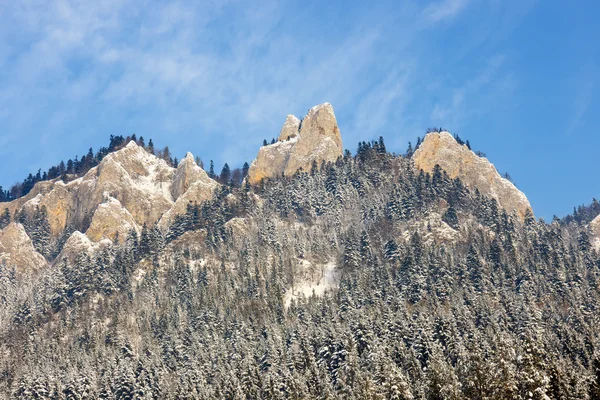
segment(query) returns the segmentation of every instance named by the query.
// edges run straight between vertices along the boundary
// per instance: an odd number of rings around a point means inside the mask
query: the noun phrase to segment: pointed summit
[[[330,103],[323,103],[310,109],[302,121],[292,115],[288,115],[280,133],[278,141],[273,144],[261,147],[256,159],[252,162],[248,175],[248,179],[251,184],[257,184],[264,178],[273,178],[282,174],[289,176],[300,170],[309,171],[313,163],[334,162],[342,155],[343,150],[341,136],[333,108]]]
[[[212,198],[213,194],[219,183],[209,177],[207,173],[200,167],[196,163],[193,154],[188,152],[185,158],[180,162],[174,175],[171,190],[175,202],[171,208],[163,214],[159,222],[161,229],[166,230],[175,216],[186,213],[187,207],[190,203],[200,203]]]
[[[285,141],[297,137],[300,129],[300,120],[293,114],[288,115],[284,124],[280,132],[278,139],[278,141]]]
[[[183,160],[179,163],[173,179],[173,183],[171,189],[173,197],[176,200],[187,191],[192,184],[198,181],[202,181],[206,183],[212,180],[205,171],[196,164],[193,154],[188,152]]]
[[[437,163],[452,178],[458,178],[469,187],[476,188],[483,194],[496,199],[501,207],[510,212],[515,211],[520,218],[524,220],[527,210],[531,211],[531,206],[526,196],[509,181],[501,176],[492,163],[485,158],[477,155],[466,146],[459,144],[449,132],[433,132],[426,135],[423,142],[414,154],[412,159],[416,167],[426,172],[431,173]]]

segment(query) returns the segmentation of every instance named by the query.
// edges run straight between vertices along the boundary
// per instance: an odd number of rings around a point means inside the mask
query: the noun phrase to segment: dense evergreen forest
[[[438,168],[431,175],[416,171],[408,157],[388,153],[382,140],[360,145],[357,153],[291,177],[282,177],[254,187],[226,182],[210,201],[189,205],[187,213],[176,219],[167,232],[146,225],[139,236],[132,232],[123,243],[105,248],[92,257],[82,254],[74,262],[57,260],[52,267],[37,274],[23,273],[8,265],[0,267],[0,398],[30,399],[600,399],[600,256],[592,247],[585,223],[591,211],[577,211],[580,216],[548,223],[528,215],[523,221],[499,208],[497,202],[465,187]],[[320,274],[327,263],[334,263],[339,274],[338,287],[321,296],[290,298],[289,294],[308,275]],[[62,244],[44,237],[34,240],[37,246],[48,245],[47,258],[59,252]],[[38,215],[21,217],[31,230],[44,224],[43,210]]]

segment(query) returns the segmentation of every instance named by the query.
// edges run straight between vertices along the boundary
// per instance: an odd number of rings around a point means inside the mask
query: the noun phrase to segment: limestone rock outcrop
[[[297,137],[300,129],[300,125],[301,121],[295,116],[290,113],[286,118],[286,119],[278,137],[278,141],[286,141]]]
[[[596,250],[600,251],[600,216],[599,214],[589,225],[592,235],[592,244]]]
[[[333,108],[330,103],[324,103],[310,109],[302,121],[291,115],[288,115],[279,135],[277,143],[261,147],[256,159],[252,162],[248,174],[248,180],[250,184],[256,184],[265,178],[271,178],[283,175],[289,176],[301,169],[309,172],[314,160],[318,164],[329,161],[334,162],[343,154],[342,140]]]
[[[65,262],[70,265],[76,262],[78,258],[83,254],[86,254],[91,257],[97,252],[103,248],[108,246],[112,243],[109,239],[104,239],[99,242],[92,242],[89,237],[78,231],[74,231],[65,243],[61,252],[57,258],[58,262]]]
[[[39,182],[28,195],[9,203],[0,203],[0,209],[8,208],[12,216],[23,208],[30,216],[39,207],[46,206],[52,235],[57,238],[67,226],[77,230],[89,232],[92,241],[98,241],[105,237],[112,240],[115,233],[132,228],[137,230],[144,224],[151,225],[160,221],[167,227],[173,216],[185,212],[188,202],[201,202],[212,197],[214,190],[219,184],[209,177],[206,172],[195,163],[193,155],[189,153],[179,164],[177,169],[170,167],[167,163],[131,141],[123,148],[106,156],[99,165],[89,170],[85,175],[66,184],[59,180]],[[107,196],[113,199],[106,203]],[[104,219],[102,225],[97,221]]]
[[[36,251],[31,240],[22,225],[14,222],[13,222],[0,231],[0,265],[5,265],[9,267],[15,267],[17,271],[34,271],[47,266],[47,262],[43,256]]]
[[[44,196],[53,190],[57,180],[50,180],[46,181],[37,182],[32,189],[27,195],[17,199],[10,202],[0,202],[0,212],[4,212],[5,209],[8,209],[11,215],[15,215],[15,213],[23,208],[26,203],[40,195]],[[34,206],[29,209],[35,208]]]
[[[87,237],[94,242],[98,242],[104,239],[108,239],[114,242],[117,237],[119,242],[123,242],[127,237],[130,231],[133,230],[139,233],[139,228],[135,220],[132,215],[117,199],[107,196],[106,201],[98,206],[95,211],[90,226],[86,232]]]
[[[177,199],[187,191],[193,183],[200,181],[209,186],[216,186],[216,182],[210,178],[206,172],[196,164],[194,157],[189,151],[185,158],[180,161],[177,167],[177,169],[174,175],[172,187],[172,194],[174,199]]]
[[[23,206],[28,215],[32,215],[35,211],[36,207],[46,207],[48,215],[48,221],[50,225],[52,236],[58,236],[64,230],[67,225],[69,217],[73,211],[75,189],[79,186],[77,181],[64,184],[61,180],[54,183],[52,190],[44,194],[40,193],[33,198],[24,203]]]
[[[219,185],[215,180],[211,179],[205,171],[197,165],[192,154],[188,152],[185,158],[179,164],[174,176],[172,188],[173,196],[176,200],[172,207],[163,215],[159,222],[159,227],[163,230],[167,228],[175,216],[186,212],[189,203],[200,203],[212,198],[214,191]]]
[[[102,203],[105,193],[118,200],[131,214],[138,225],[153,224],[174,204],[171,192],[171,183],[175,170],[163,160],[149,153],[132,140],[123,149],[107,155],[97,167],[91,169],[81,180],[76,198],[76,205],[74,215],[75,220],[82,221],[92,216],[97,206]]]
[[[459,144],[449,132],[434,132],[427,135],[422,143],[412,156],[413,164],[419,169],[431,173],[437,163],[451,178],[460,178],[463,183],[472,188],[476,188],[483,194],[496,199],[501,207],[510,212],[515,211],[519,217],[524,220],[527,210],[531,210],[531,206],[526,196],[509,181],[501,176],[492,163],[485,158],[477,155],[466,146]]]
[[[211,198],[219,184],[208,176],[206,172],[195,163],[193,155],[189,152],[176,169],[132,141],[123,148],[104,157],[98,166],[90,169],[85,175],[66,184],[60,179],[38,182],[28,195],[8,203],[0,203],[0,212],[7,208],[12,216],[23,209],[29,215],[33,215],[38,207],[46,208],[52,236],[57,240],[67,227],[78,230],[69,237],[58,259],[65,258],[73,262],[73,254],[83,250],[96,250],[117,238],[121,241],[126,239],[129,232],[133,230],[139,233],[144,224],[150,226],[156,222],[165,230],[176,215],[185,213],[189,203],[200,203]],[[47,264],[46,260],[35,250],[22,226],[17,224],[11,224],[2,231],[3,241],[0,245],[0,260],[30,269]]]

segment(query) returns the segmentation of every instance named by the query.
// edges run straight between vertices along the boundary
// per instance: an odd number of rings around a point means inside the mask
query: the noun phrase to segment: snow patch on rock
[[[68,264],[73,264],[81,254],[86,254],[91,257],[100,250],[112,244],[111,240],[105,239],[101,240],[98,242],[92,242],[89,237],[78,231],[74,231],[65,243],[61,252],[57,258],[58,261],[67,263]]]
[[[120,201],[109,196],[104,203],[100,204],[95,211],[90,226],[85,233],[91,241],[98,242],[105,238],[114,241],[118,237],[120,242],[124,241],[127,237],[130,231],[133,230],[139,233],[139,228],[130,212],[122,206]]]

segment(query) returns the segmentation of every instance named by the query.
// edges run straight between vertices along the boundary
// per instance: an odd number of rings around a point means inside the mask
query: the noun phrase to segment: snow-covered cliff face
[[[98,242],[105,239],[122,242],[127,238],[128,233],[132,230],[139,234],[139,228],[133,216],[117,199],[107,196],[106,201],[98,206],[95,211],[89,227],[86,232],[87,237],[94,242]]]
[[[481,193],[497,200],[499,205],[510,212],[514,211],[523,220],[528,209],[531,211],[531,206],[526,196],[509,181],[501,176],[492,163],[483,157],[479,157],[465,145],[460,145],[449,132],[441,132],[439,133],[429,133],[412,157],[414,163],[417,168],[431,173],[437,163],[452,178],[460,178],[463,183],[472,188],[477,188]]]
[[[592,236],[591,240],[592,244],[596,250],[600,251],[600,216],[599,214],[589,225],[592,235]]]
[[[289,176],[300,170],[309,171],[314,161],[318,164],[329,161],[334,162],[343,154],[342,140],[333,108],[328,102],[311,108],[301,123],[294,115],[288,115],[279,135],[277,143],[261,147],[256,159],[251,164],[248,175],[249,184],[256,184],[265,178],[271,178],[283,175]]]
[[[92,243],[98,243],[106,240],[113,241],[118,237],[122,241],[132,229],[139,233],[144,224],[150,226],[160,221],[160,226],[166,229],[173,217],[186,211],[187,203],[201,202],[211,198],[219,184],[210,178],[195,162],[192,154],[188,153],[176,169],[132,141],[125,147],[106,156],[99,165],[89,170],[84,176],[66,184],[59,180],[39,182],[28,195],[9,203],[0,203],[0,209],[8,208],[12,216],[23,209],[30,217],[39,208],[46,207],[51,234],[55,239],[64,232],[66,227],[77,229],[72,240],[65,245],[69,254],[82,247],[81,244],[88,240]],[[0,244],[0,257],[8,264],[18,264],[33,268],[46,263],[43,257],[35,251],[22,225],[12,224],[0,232],[4,240]],[[97,249],[96,244],[90,248]]]
[[[83,221],[92,217],[96,208],[103,202],[106,193],[120,202],[131,214],[138,225],[154,223],[171,207],[174,201],[171,192],[171,187],[175,169],[167,165],[165,161],[149,153],[132,141],[124,148],[105,157],[98,166],[90,170],[80,181],[74,203],[73,218],[75,222]]]
[[[0,265],[15,266],[18,271],[34,271],[47,266],[47,262],[43,256],[37,252],[32,243],[23,226],[13,222],[0,231]]]
[[[219,185],[217,182],[210,178],[206,172],[197,165],[192,154],[188,152],[185,158],[180,162],[174,175],[172,187],[172,193],[175,201],[171,208],[163,214],[159,221],[159,227],[165,231],[175,216],[186,213],[188,203],[200,203],[211,198],[215,190]]]

